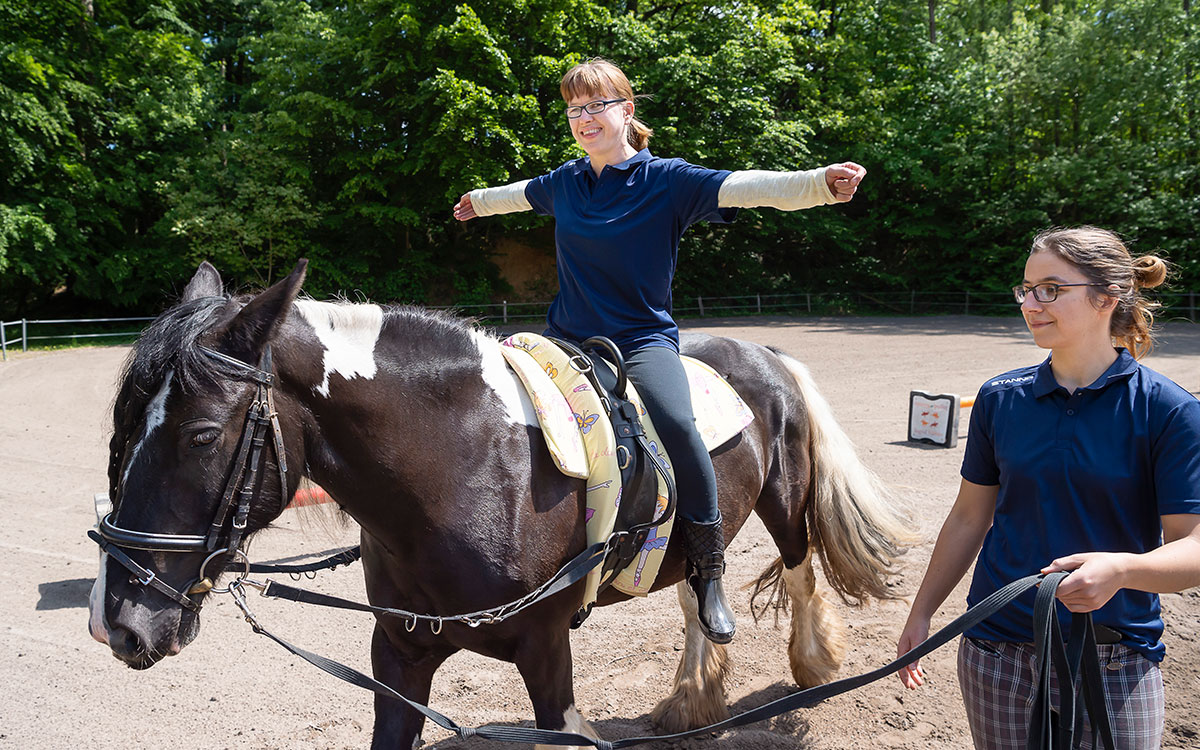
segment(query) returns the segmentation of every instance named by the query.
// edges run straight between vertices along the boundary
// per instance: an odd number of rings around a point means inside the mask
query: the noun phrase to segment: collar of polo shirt
[[[618,164],[606,165],[614,169],[625,171],[630,170],[639,163],[649,160],[652,156],[647,147],[643,148],[628,159]],[[591,171],[590,156],[586,156],[575,160],[572,164],[573,172],[577,174],[585,171]]]
[[[1128,377],[1137,369],[1137,362],[1128,352],[1125,348],[1117,348],[1118,357],[1103,374],[1092,383],[1079,390],[1102,390],[1115,381]],[[1035,374],[1033,386],[1033,393],[1035,397],[1040,398],[1050,394],[1061,388],[1053,375],[1051,368],[1051,360],[1049,356],[1038,368]]]

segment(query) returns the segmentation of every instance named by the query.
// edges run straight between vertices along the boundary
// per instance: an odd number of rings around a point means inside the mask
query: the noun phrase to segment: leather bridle
[[[271,349],[268,344],[257,367],[209,348],[199,347],[203,354],[242,373],[242,379],[257,382],[257,393],[248,410],[236,458],[232,464],[220,504],[205,535],[170,534],[130,530],[116,525],[113,510],[100,520],[97,530],[88,532],[89,537],[133,574],[132,582],[153,588],[189,610],[199,611],[200,605],[190,597],[213,591],[221,594],[229,589],[214,589],[213,577],[223,572],[224,566],[211,577],[206,573],[210,563],[225,554],[244,562],[239,580],[249,572],[249,562],[240,547],[246,532],[247,522],[264,456],[267,430],[271,429],[279,474],[281,506],[286,503],[288,492],[286,454],[272,391],[274,383]],[[196,576],[181,592],[160,579],[155,572],[140,565],[125,553],[125,549],[174,553],[208,552]]]

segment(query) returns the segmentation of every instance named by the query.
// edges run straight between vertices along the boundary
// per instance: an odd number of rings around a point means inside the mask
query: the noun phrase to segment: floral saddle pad
[[[599,397],[585,375],[572,366],[569,355],[550,340],[537,334],[518,333],[504,340],[500,350],[525,387],[533,403],[544,438],[559,469],[566,475],[586,480],[587,492],[586,528],[588,545],[605,540],[612,533],[621,501],[621,484],[613,431]],[[681,357],[688,377],[696,423],[706,447],[710,452],[740,433],[753,419],[752,413],[730,384],[709,366],[690,357]],[[624,594],[647,596],[663,559],[674,517],[651,530],[638,556],[617,576],[612,585]],[[637,406],[649,444],[670,470],[670,461],[632,384],[628,383],[627,396]],[[601,573],[598,567],[587,578],[582,606],[587,608],[595,601]],[[665,481],[659,476],[657,510],[660,514],[667,504]]]

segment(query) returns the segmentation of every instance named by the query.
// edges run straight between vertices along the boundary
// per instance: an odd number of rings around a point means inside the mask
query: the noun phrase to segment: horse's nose
[[[113,627],[108,634],[108,643],[115,657],[135,668],[145,668],[141,665],[144,661],[148,650],[135,633],[128,629],[121,627]]]

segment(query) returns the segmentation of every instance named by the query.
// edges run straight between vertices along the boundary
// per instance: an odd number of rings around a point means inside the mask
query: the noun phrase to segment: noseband
[[[133,581],[153,588],[192,611],[199,611],[200,605],[187,596],[214,591],[220,593],[228,589],[215,589],[206,569],[218,557],[228,554],[242,561],[245,567],[240,577],[245,577],[250,565],[240,546],[246,531],[247,522],[263,457],[267,429],[271,429],[279,473],[281,506],[287,502],[287,471],[285,450],[272,392],[273,381],[271,348],[268,344],[257,367],[209,348],[200,346],[200,351],[210,358],[240,371],[243,379],[257,382],[258,391],[248,410],[237,455],[232,466],[220,503],[206,535],[165,534],[131,530],[116,526],[113,510],[100,520],[97,531],[88,531],[89,537],[133,574]],[[155,552],[189,553],[208,552],[196,577],[182,593],[161,580],[155,573],[131,559],[123,549],[132,549]]]

